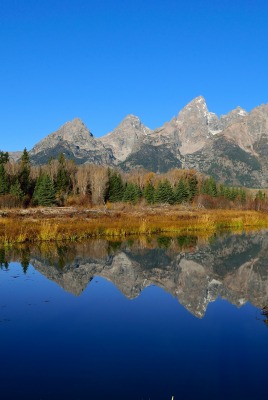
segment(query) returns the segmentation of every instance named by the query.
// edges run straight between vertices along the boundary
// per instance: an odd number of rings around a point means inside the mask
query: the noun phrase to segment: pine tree
[[[108,188],[107,199],[112,202],[118,202],[123,200],[123,199],[125,188],[120,174],[114,171],[109,170],[108,173]]]
[[[0,247],[0,267],[2,270],[4,266],[7,270],[8,269],[8,265],[9,265],[6,259],[6,249],[2,247]]]
[[[39,190],[39,204],[42,205],[46,206],[50,206],[56,203],[55,190],[53,183],[49,175],[45,175]]]
[[[7,173],[6,173],[4,164],[2,163],[0,163],[0,195],[4,195],[4,194],[8,193],[9,189]]]
[[[67,170],[66,167],[65,162],[65,158],[63,153],[61,153],[58,158],[59,164],[59,166],[56,178],[56,190],[58,194],[62,196],[62,195],[67,194],[70,192],[71,186],[71,180],[70,175]]]
[[[0,164],[6,164],[9,160],[9,153],[7,152],[0,151]]]
[[[217,185],[215,180],[212,176],[209,180],[209,187],[210,193],[209,193],[212,197],[216,197],[217,195]]]
[[[33,196],[32,200],[34,205],[38,205],[39,203],[39,193],[40,187],[42,183],[43,177],[42,173],[38,178],[35,185],[34,189]]]
[[[246,201],[246,191],[244,189],[240,189],[240,193],[239,196],[240,194],[240,199],[241,203],[245,203]]]
[[[222,184],[221,183],[218,187],[218,195],[222,197],[225,197],[225,186]]]
[[[127,185],[126,185],[123,197],[123,201],[127,202],[136,203],[138,200],[140,196],[139,192],[139,188],[135,184],[131,183],[127,183]]]
[[[189,198],[189,189],[187,184],[185,180],[184,179],[180,179],[176,187],[175,188],[175,202],[181,204],[179,203],[187,202]]]
[[[192,176],[188,178],[188,185],[189,197],[189,201],[192,201],[196,195],[198,190],[198,182],[196,176]]]
[[[8,193],[9,189],[9,183],[8,176],[5,169],[5,165],[9,160],[9,156],[8,152],[4,152],[0,151],[0,195],[4,195],[4,194]]]
[[[161,248],[163,248],[168,249],[170,246],[172,242],[172,241],[171,237],[163,236],[159,236],[157,239],[158,246]]]
[[[238,189],[234,187],[233,187],[231,188],[230,189],[229,199],[232,201],[233,201],[237,198],[238,194]]]
[[[56,203],[55,190],[53,183],[49,175],[41,175],[38,179],[35,188],[33,198],[35,204],[45,206],[51,206],[55,204]]]
[[[27,248],[22,250],[21,260],[21,264],[24,274],[26,274],[30,263],[30,254],[31,254],[29,250],[29,248]]]
[[[68,173],[64,167],[62,166],[60,166],[56,177],[56,186],[57,192],[62,193],[68,193],[69,191],[70,181],[70,177]]]
[[[202,184],[200,193],[209,195],[213,197],[216,197],[217,195],[217,186],[215,181],[213,177],[208,177],[210,178],[206,179]]]
[[[174,194],[173,189],[169,181],[167,179],[163,181],[160,181],[155,191],[155,202],[159,203],[163,203],[174,204],[175,197]]]
[[[30,159],[29,154],[26,148],[24,148],[23,153],[21,157],[20,162],[25,165],[29,165],[30,163]]]
[[[143,192],[143,195],[148,204],[152,204],[154,203],[155,189],[150,180],[146,185]]]
[[[230,200],[231,196],[231,191],[230,187],[226,186],[223,186],[223,194],[224,198],[227,198],[225,199]]]
[[[18,177],[21,189],[25,195],[29,193],[30,185],[30,160],[29,155],[26,149],[26,147],[23,152],[22,156],[20,160],[20,168],[19,175]]]
[[[23,198],[24,194],[21,188],[20,184],[18,180],[18,178],[17,178],[14,184],[11,185],[10,190],[10,194],[17,198],[17,199],[21,200]]]

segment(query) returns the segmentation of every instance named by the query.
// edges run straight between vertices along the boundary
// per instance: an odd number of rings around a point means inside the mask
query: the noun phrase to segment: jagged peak
[[[129,135],[132,131],[134,132],[137,131],[141,131],[145,133],[151,132],[151,129],[145,126],[138,117],[132,114],[128,114],[119,124],[112,132],[110,132],[101,138],[102,141],[106,141],[106,139],[112,137],[110,136],[118,135],[122,136]],[[133,130],[132,127],[133,129],[134,127],[134,131]]]
[[[205,107],[203,106],[207,107],[207,105],[204,97],[200,95],[201,96],[199,96],[195,98],[186,105],[187,106],[185,107],[190,106]]]
[[[233,111],[240,115],[241,116],[246,116],[248,114],[246,110],[239,106],[237,106]]]
[[[198,96],[191,101],[190,103],[203,104],[205,103],[206,104],[205,98],[201,95],[199,96]]]
[[[87,131],[90,137],[93,137],[93,135],[90,131],[86,126],[82,120],[78,117],[77,117],[67,122],[60,127],[56,132],[63,132],[67,129],[76,130],[83,130]]]
[[[208,110],[206,102],[203,96],[198,96],[191,101],[180,111],[179,116],[182,112],[184,115],[185,111],[187,113],[195,110],[201,113],[208,114]]]
[[[220,117],[223,117],[231,115],[235,115],[246,116],[248,114],[246,110],[239,106],[237,106],[237,107],[226,114],[225,114]]]
[[[60,126],[58,130],[59,130],[65,127],[66,126],[75,125],[79,125],[84,126],[84,124],[82,120],[78,117],[76,117],[71,120],[66,122],[62,125]]]
[[[124,119],[125,120],[131,120],[140,121],[139,117],[136,116],[132,114],[128,114]]]
[[[46,147],[50,148],[54,146],[58,143],[64,141],[71,143],[86,143],[90,142],[94,140],[92,134],[80,118],[74,118],[73,120],[69,121],[64,124],[57,130],[51,133],[44,138],[35,145],[29,153],[33,154],[37,152]]]
[[[71,123],[76,123],[84,125],[83,121],[80,119],[82,118],[76,117],[74,118],[70,121],[68,122]]]
[[[115,129],[117,129],[123,126],[127,125],[131,125],[137,127],[141,125],[142,125],[141,120],[136,116],[132,114],[128,114],[120,123]]]

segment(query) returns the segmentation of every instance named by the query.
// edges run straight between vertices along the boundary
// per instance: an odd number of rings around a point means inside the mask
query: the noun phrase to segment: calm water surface
[[[166,400],[193,399],[264,399],[267,395],[268,326],[260,309],[268,305],[268,233],[262,232],[257,234],[225,235],[206,242],[193,236],[173,238],[142,239],[121,243],[102,240],[75,245],[44,245],[40,247],[0,250],[0,321],[1,399],[53,400],[104,399]]]

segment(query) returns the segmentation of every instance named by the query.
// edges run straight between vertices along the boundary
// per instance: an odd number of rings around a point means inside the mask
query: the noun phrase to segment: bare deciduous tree
[[[89,164],[84,164],[80,166],[79,166],[76,173],[76,179],[75,183],[74,192],[82,195],[86,195],[88,193],[90,181],[89,177],[90,175],[90,171],[91,165]]]
[[[93,205],[97,205],[104,204],[104,199],[108,181],[108,171],[107,167],[100,166],[96,165],[90,165],[90,174],[89,176],[90,188],[92,196],[92,203]]]

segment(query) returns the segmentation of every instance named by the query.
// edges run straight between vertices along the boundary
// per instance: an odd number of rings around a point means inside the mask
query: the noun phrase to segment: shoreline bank
[[[69,207],[61,208],[41,208],[1,210],[0,215],[0,244],[7,244],[46,241],[81,240],[93,237],[125,237],[131,235],[147,235],[167,233],[187,233],[197,232],[205,234],[212,234],[222,229],[227,229],[238,231],[268,228],[268,213],[255,211],[233,210],[216,210],[184,209],[170,206],[156,207],[127,207],[108,209],[104,208],[86,209]]]

